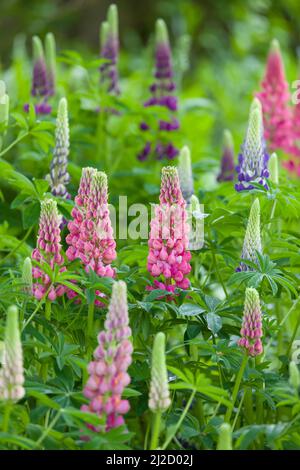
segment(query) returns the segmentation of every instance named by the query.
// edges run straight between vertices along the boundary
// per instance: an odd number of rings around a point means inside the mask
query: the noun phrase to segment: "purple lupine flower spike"
[[[158,125],[158,130],[166,132],[176,131],[179,127],[179,120],[173,115],[177,110],[177,99],[173,93],[176,87],[173,77],[173,71],[171,51],[167,28],[165,23],[162,19],[158,19],[156,23],[155,67],[154,76],[155,80],[150,87],[151,96],[144,104],[145,107],[158,106],[162,106],[168,109],[171,114],[170,120],[159,120]],[[148,141],[137,157],[141,161],[145,161],[152,151],[156,159],[160,160],[165,159],[172,160],[178,155],[179,151],[171,142],[159,142],[153,145]],[[139,127],[143,131],[148,131],[150,128],[146,122],[142,122]]]
[[[105,419],[105,425],[97,427],[88,424],[88,427],[95,432],[108,431],[124,424],[124,420],[123,415],[127,413],[129,409],[129,402],[121,397],[124,389],[130,382],[130,377],[126,371],[131,363],[131,359],[133,348],[130,340],[131,332],[129,325],[126,284],[122,281],[118,281],[113,286],[111,299],[103,330],[98,336],[98,346],[94,352],[94,360],[88,365],[89,378],[84,389],[84,396],[90,400],[88,405],[83,405],[81,410],[92,412]]]
[[[241,331],[241,338],[238,342],[239,346],[245,348],[247,354],[253,357],[257,356],[263,353],[263,348],[261,340],[263,335],[262,326],[262,318],[260,302],[259,295],[256,289],[252,288],[246,288],[244,310],[243,321]]]
[[[107,21],[102,23],[100,31],[101,53],[100,52],[101,57],[108,60],[108,62],[100,66],[101,78],[101,83],[106,86],[108,93],[114,95],[118,95],[120,92],[119,86],[118,65],[119,46],[118,27],[118,11],[116,5],[110,5],[107,16]]]
[[[268,165],[269,155],[267,151],[264,136],[261,102],[256,98],[255,98],[252,103],[250,110],[249,121],[245,139],[238,158],[240,164],[236,167],[239,182],[235,185],[235,189],[238,191],[255,189],[253,183],[259,184],[268,189],[267,179],[269,176]]]
[[[47,67],[44,52],[43,44],[38,36],[33,36],[32,42],[33,50],[33,68],[32,83],[31,94],[36,100],[34,107],[37,114],[47,114],[51,113],[52,107],[48,104],[47,100],[50,94],[49,91],[49,85]],[[29,110],[29,104],[25,104],[24,109],[27,113]]]
[[[229,181],[233,181],[235,173],[234,169],[234,147],[232,135],[230,131],[226,129],[223,135],[223,152],[221,162],[221,169],[217,179],[218,182]]]

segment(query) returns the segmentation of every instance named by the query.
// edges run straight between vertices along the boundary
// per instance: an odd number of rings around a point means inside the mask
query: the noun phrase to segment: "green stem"
[[[23,133],[16,139],[7,147],[2,151],[0,153],[0,157],[4,155],[6,153],[17,144],[22,140],[29,135],[29,132],[27,131],[24,133]]]
[[[199,422],[200,426],[205,426],[206,424],[205,416],[203,407],[203,403],[201,398],[198,398],[196,401],[195,408],[194,406],[195,414],[195,415]]]
[[[252,389],[249,387],[245,387],[244,392],[244,415],[246,419],[246,421],[248,425],[253,424],[254,421],[253,408]]]
[[[45,317],[47,321],[50,321],[51,319],[51,302],[48,300],[46,300],[45,305]]]
[[[150,450],[154,450],[158,447],[160,430],[161,420],[161,412],[159,411],[155,413],[154,417],[153,415],[152,430],[150,446]]]
[[[91,338],[93,336],[94,318],[94,302],[90,302],[88,306],[88,311],[87,330],[87,338]]]
[[[2,430],[4,433],[8,432],[9,422],[11,412],[12,408],[12,404],[9,400],[5,405],[4,412],[2,426]]]
[[[179,420],[178,420],[177,424],[174,429],[174,430],[171,434],[166,440],[162,447],[162,450],[165,450],[176,434],[182,423],[186,415],[189,410],[193,400],[196,393],[196,391],[194,390],[191,395],[183,411]]]
[[[260,380],[258,390],[257,389],[256,403],[256,424],[261,424],[263,423],[263,419],[264,411],[263,404],[264,400],[263,396],[258,392],[261,390],[263,390],[264,386],[264,382]],[[258,366],[261,361],[261,358],[256,356],[255,365]]]
[[[3,258],[0,260],[0,264],[3,264],[10,256],[14,255],[27,239],[31,233],[33,229],[33,227],[30,227],[23,238],[15,248],[11,251]]]
[[[295,327],[290,340],[288,346],[286,355],[289,356],[291,349],[297,333],[298,329],[300,325],[300,316],[299,314],[296,322]]]
[[[242,361],[238,374],[237,374],[235,383],[234,388],[232,394],[231,404],[227,409],[224,420],[226,421],[224,422],[230,423],[230,419],[232,414],[239,390],[242,379],[248,360],[248,356],[245,354]]]

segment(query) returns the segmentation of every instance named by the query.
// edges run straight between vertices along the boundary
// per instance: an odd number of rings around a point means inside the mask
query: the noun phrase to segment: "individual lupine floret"
[[[230,131],[226,129],[223,134],[223,150],[221,162],[221,167],[220,172],[216,180],[220,182],[223,181],[233,181],[235,173],[234,160],[234,147],[232,135]]]
[[[5,134],[7,125],[8,125],[9,115],[9,97],[7,93],[6,92],[6,87],[4,81],[0,80],[0,150],[2,146],[3,135]]]
[[[103,22],[100,29],[101,57],[108,60],[108,62],[101,65],[100,69],[101,75],[101,83],[107,87],[108,94],[118,95],[120,92],[119,85],[118,66],[119,44],[118,21],[118,11],[116,5],[110,5],[107,16],[107,21]]]
[[[32,273],[32,265],[31,258],[27,257],[24,261],[22,269],[22,288],[23,292],[27,294],[32,295],[33,290]]]
[[[123,415],[129,411],[129,401],[122,399],[122,394],[126,386],[131,382],[127,370],[132,360],[132,354],[133,348],[130,340],[131,332],[129,325],[126,284],[122,281],[117,281],[113,286],[111,299],[106,319],[104,325],[104,329],[98,336],[98,342],[99,344],[94,353],[94,360],[89,364],[88,368],[89,378],[84,389],[84,396],[90,400],[89,405],[83,405],[81,410],[92,412],[105,419],[105,425],[97,427],[88,424],[89,428],[97,432],[106,431],[124,424],[124,420]]]
[[[39,229],[37,241],[37,247],[33,250],[32,259],[37,262],[32,271],[34,280],[33,293],[38,300],[42,299],[47,293],[47,298],[51,301],[53,301],[64,294],[66,289],[63,285],[58,285],[52,284],[49,276],[43,269],[43,264],[47,263],[53,272],[55,267],[59,266],[59,272],[63,272],[67,269],[64,265],[64,259],[61,253],[61,237],[60,233],[61,217],[58,212],[56,201],[51,199],[46,199],[41,202],[41,211],[39,225]]]
[[[23,356],[18,321],[18,310],[16,306],[9,306],[7,313],[5,332],[4,347],[1,361],[2,365],[0,372],[0,400],[14,402],[16,402],[23,398],[25,391],[23,386],[24,382]]]
[[[235,185],[235,189],[238,191],[255,189],[253,183],[259,184],[268,189],[267,179],[269,176],[268,165],[269,155],[267,151],[263,131],[262,111],[260,101],[255,98],[252,103],[250,110],[249,121],[245,139],[238,158],[239,163],[236,168],[238,175],[238,181],[240,182]]]
[[[267,61],[265,73],[261,86],[261,91],[256,94],[262,104],[264,120],[264,135],[269,144],[271,150],[281,149],[288,152],[290,151],[293,139],[291,124],[291,113],[289,107],[290,96],[289,91],[289,86],[286,80],[285,75],[284,67],[281,55],[279,44],[277,40],[273,40],[271,46]]]
[[[192,167],[191,160],[190,150],[189,150],[188,146],[184,146],[181,151],[179,155],[178,166],[178,172],[181,190],[184,198],[187,204],[189,205],[190,199],[194,192],[194,187]]]
[[[53,33],[47,33],[45,39],[45,54],[46,60],[47,76],[48,92],[48,96],[52,96],[55,94],[56,80],[56,49],[55,38]]]
[[[259,295],[256,289],[252,288],[246,288],[244,310],[242,326],[240,333],[241,333],[241,338],[238,342],[239,346],[245,348],[247,354],[253,357],[257,356],[263,353],[263,348],[261,340],[263,335],[262,326],[262,318],[260,302]]]
[[[262,254],[262,248],[260,228],[260,206],[259,201],[257,198],[252,204],[248,221],[242,251],[241,258],[246,261],[250,261],[256,263],[258,262],[257,253]],[[237,270],[238,271],[250,271],[253,269],[244,263],[241,263]]]
[[[55,140],[55,147],[53,152],[53,156],[50,169],[50,173],[46,178],[50,184],[52,195],[69,199],[70,197],[66,187],[69,182],[70,178],[69,174],[67,170],[70,141],[69,143],[69,128],[68,115],[67,102],[66,98],[62,98],[59,103],[56,125]]]
[[[156,23],[155,66],[155,71],[154,75],[155,79],[154,83],[150,86],[151,98],[144,103],[144,107],[158,106],[162,106],[168,109],[171,114],[169,120],[160,120],[158,124],[159,131],[176,131],[179,127],[179,122],[174,114],[177,110],[177,98],[174,94],[176,87],[173,77],[173,71],[171,51],[167,28],[165,23],[162,19],[158,19]],[[173,159],[178,155],[179,151],[171,142],[160,142],[154,143],[147,142],[142,150],[138,155],[138,159],[142,161],[146,160],[152,151],[156,159],[160,160],[165,158],[169,160]],[[142,122],[140,126],[141,130],[146,131],[150,129],[146,122]]]
[[[167,410],[171,403],[169,388],[168,383],[168,378],[166,365],[165,348],[165,333],[160,332],[155,335],[152,353],[151,382],[150,385],[149,400],[148,404],[151,411],[155,413],[159,412],[163,412]]]
[[[154,284],[154,288],[161,288],[173,293],[177,287],[184,289],[188,288],[190,283],[187,277],[191,269],[190,263],[191,255],[188,249],[189,238],[188,240],[189,227],[187,221],[187,216],[185,202],[181,192],[177,170],[175,167],[164,167],[162,170],[162,175],[160,197],[160,204],[155,207],[155,212],[150,224],[150,235],[148,243],[149,248],[148,263],[148,270],[153,277],[158,278],[154,280]],[[148,289],[152,289],[153,287],[148,287]]]

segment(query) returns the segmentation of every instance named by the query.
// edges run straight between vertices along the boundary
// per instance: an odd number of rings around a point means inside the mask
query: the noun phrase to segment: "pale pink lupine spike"
[[[270,150],[281,149],[289,153],[292,146],[293,138],[291,124],[291,114],[289,106],[290,97],[289,86],[286,80],[282,58],[278,41],[273,40],[270,51],[268,56],[265,74],[261,86],[261,91],[256,94],[262,105],[264,121],[264,133],[265,137],[268,142]]]
[[[150,224],[150,237],[148,243],[149,248],[148,263],[148,270],[151,275],[156,278],[153,285],[147,289],[159,288],[167,290],[174,293],[176,287],[184,289],[188,288],[190,284],[187,276],[191,269],[190,263],[191,255],[188,249],[188,245],[189,241],[188,237],[189,227],[187,221],[187,215],[185,207],[185,202],[181,192],[177,170],[175,167],[165,167],[162,171],[162,177],[160,197],[160,205],[155,207],[155,213]]]
[[[129,325],[127,301],[127,293],[126,284],[122,281],[118,281],[113,285],[112,296],[103,330],[98,334],[98,345],[94,353],[94,359],[88,366],[89,377],[84,389],[84,396],[89,399],[89,405],[82,405],[82,410],[91,412],[105,418],[106,424],[102,427],[97,427],[90,425],[88,427],[96,432],[106,431],[124,424],[124,420],[123,415],[129,411],[129,402],[121,398],[125,387],[130,383],[130,378],[127,372],[128,367],[131,363],[131,358],[133,349],[132,344],[129,339],[131,332]]]
[[[41,264],[46,263],[54,270],[55,265],[61,266],[59,271],[62,272],[66,270],[64,263],[64,259],[61,253],[61,245],[60,243],[61,237],[60,233],[61,217],[58,212],[56,201],[51,199],[46,199],[41,202],[41,210],[37,242],[37,246],[32,253],[32,260]],[[65,288],[61,285],[51,285],[51,281],[48,275],[43,271],[42,267],[35,265],[32,271],[34,281],[33,288],[33,292],[36,298],[39,300],[45,296],[48,291],[47,298],[52,301],[65,293]]]

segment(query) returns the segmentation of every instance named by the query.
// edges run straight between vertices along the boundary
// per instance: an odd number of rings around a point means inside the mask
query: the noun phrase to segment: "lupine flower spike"
[[[18,321],[18,310],[16,306],[9,306],[7,313],[5,332],[4,346],[2,358],[2,367],[0,370],[0,400],[14,402],[16,402],[23,398],[25,391],[23,386],[24,382],[23,356]]]
[[[276,153],[272,153],[272,154],[270,157],[269,165],[270,181],[277,185],[279,182],[279,178],[278,159]]]
[[[243,260],[252,262],[257,263],[257,252],[261,254],[262,252],[261,236],[260,231],[260,206],[259,201],[257,198],[252,204],[248,221],[245,235],[241,257]],[[246,263],[241,263],[237,270],[238,271],[250,271],[254,269],[250,267],[245,264]]]
[[[232,135],[229,130],[224,130],[223,139],[223,150],[221,162],[221,170],[217,178],[218,182],[225,181],[233,181],[235,173],[234,170],[234,148]]]
[[[35,99],[35,112],[38,114],[47,114],[51,113],[52,108],[48,103],[48,97],[52,94],[53,88],[49,80],[46,61],[42,42],[38,36],[33,36],[32,42],[33,50],[33,62],[32,83],[31,94]],[[25,104],[24,109],[27,113],[29,110],[29,104]]]
[[[45,40],[45,50],[46,62],[47,72],[48,92],[48,96],[52,96],[55,94],[56,82],[56,49],[55,38],[53,33],[47,33]]]
[[[24,261],[22,269],[22,287],[23,291],[27,294],[32,295],[33,290],[32,273],[32,265],[31,258],[27,257]]]
[[[267,61],[265,73],[261,86],[261,91],[256,94],[262,104],[264,120],[264,134],[271,150],[281,149],[288,152],[290,151],[293,137],[291,131],[291,115],[289,107],[290,96],[289,91],[289,86],[285,77],[284,65],[282,59],[279,44],[277,40],[273,40],[271,46]]]
[[[167,28],[165,23],[162,19],[158,19],[156,23],[156,36],[155,55],[156,59],[155,70],[155,82],[150,86],[150,90],[152,97],[144,103],[144,107],[158,106],[162,106],[168,109],[171,114],[170,121],[160,120],[158,126],[160,131],[176,131],[179,127],[179,120],[173,115],[177,110],[177,99],[174,93],[176,86],[173,77],[173,72],[171,52]],[[148,141],[145,146],[138,156],[139,161],[143,161],[147,159],[152,151],[155,157],[160,160],[166,158],[170,160],[174,159],[179,153],[178,149],[170,142],[157,142],[154,146]],[[146,122],[142,122],[140,126],[141,130],[146,131],[150,129]]]
[[[7,93],[6,92],[6,87],[4,82],[0,80],[0,150],[2,146],[3,135],[5,134],[7,125],[8,125],[9,113],[9,97]]]
[[[118,95],[120,92],[119,86],[118,67],[119,44],[118,25],[118,11],[116,5],[110,5],[107,16],[107,21],[102,23],[100,29],[101,57],[109,61],[100,66],[101,82],[106,88],[109,94]]]
[[[116,258],[115,243],[109,212],[108,203],[108,191],[107,178],[106,174],[102,172],[98,172],[92,168],[85,168],[82,172],[82,176],[78,195],[75,200],[77,206],[72,210],[73,221],[69,222],[68,227],[70,232],[66,239],[67,243],[70,245],[66,253],[69,260],[72,261],[79,258],[85,267],[86,272],[93,271],[99,276],[114,277],[115,272],[111,265],[112,261]],[[104,305],[98,300],[95,301],[96,305],[100,306]],[[101,296],[100,291],[95,293]],[[76,295],[67,293],[72,297]]]
[[[129,411],[129,404],[127,400],[122,399],[122,394],[124,389],[130,382],[130,378],[127,371],[132,359],[132,344],[129,339],[131,335],[131,330],[129,326],[126,284],[122,281],[118,281],[113,285],[112,296],[103,330],[98,336],[98,342],[99,344],[94,353],[94,360],[89,364],[88,368],[89,378],[84,389],[84,396],[90,400],[88,405],[83,405],[81,410],[92,412],[103,418],[105,422],[103,426],[96,427],[92,425],[87,425],[90,429],[96,432],[106,431],[124,424],[124,420],[123,415]]]
[[[191,269],[190,263],[191,255],[188,249],[189,238],[188,240],[189,227],[187,221],[187,215],[185,207],[185,202],[181,192],[177,170],[175,167],[164,167],[162,170],[162,176],[160,198],[160,204],[155,207],[155,212],[150,224],[151,228],[149,241],[148,270],[153,277],[158,278],[154,280],[154,286],[147,288],[149,289],[158,288],[167,290],[173,293],[177,287],[184,289],[188,288],[190,284],[187,276]]]
[[[189,231],[189,250],[198,250],[202,248],[204,241],[204,232],[203,219],[207,216],[201,210],[200,203],[196,195],[191,195],[190,202],[187,208],[188,219],[190,228]]]
[[[247,354],[253,357],[257,356],[263,353],[263,348],[261,340],[263,335],[262,328],[262,318],[260,302],[259,295],[256,289],[252,288],[246,288],[244,310],[242,326],[241,331],[241,338],[238,342],[239,346],[245,348]]]
[[[194,192],[194,188],[192,168],[190,151],[188,147],[184,146],[181,151],[179,155],[178,166],[178,172],[181,190],[184,198],[188,205],[191,197]]]
[[[289,364],[289,383],[294,389],[297,394],[299,393],[300,383],[300,374],[298,366],[294,361],[291,361]]]
[[[56,124],[55,141],[55,145],[52,162],[51,161],[50,174],[46,178],[50,184],[52,195],[69,199],[70,197],[66,187],[69,182],[70,178],[67,170],[69,150],[69,126],[68,117],[67,100],[63,97],[59,103]]]
[[[152,412],[162,412],[166,411],[169,407],[171,403],[168,382],[168,378],[166,365],[165,348],[165,333],[159,332],[155,337],[153,347],[152,355],[151,378],[149,397],[149,407]]]
[[[37,262],[32,271],[34,280],[33,291],[35,297],[39,300],[47,294],[48,300],[53,301],[64,294],[66,289],[63,285],[58,285],[52,284],[49,276],[43,269],[43,264],[47,262],[53,272],[58,265],[59,272],[63,272],[66,270],[63,257],[61,253],[60,234],[61,217],[58,212],[56,201],[50,199],[46,199],[41,202],[41,210],[39,226],[39,230],[37,242],[37,246],[32,253],[32,260]]]
[[[235,185],[235,189],[238,191],[254,189],[253,183],[259,184],[268,189],[267,178],[269,177],[268,166],[269,156],[267,152],[263,132],[262,112],[261,105],[258,99],[254,99],[250,109],[249,121],[245,139],[238,158],[239,163],[236,168],[239,182]]]
[[[220,426],[219,431],[219,435],[218,439],[217,450],[232,450],[232,432],[231,425],[228,423],[224,423]]]

